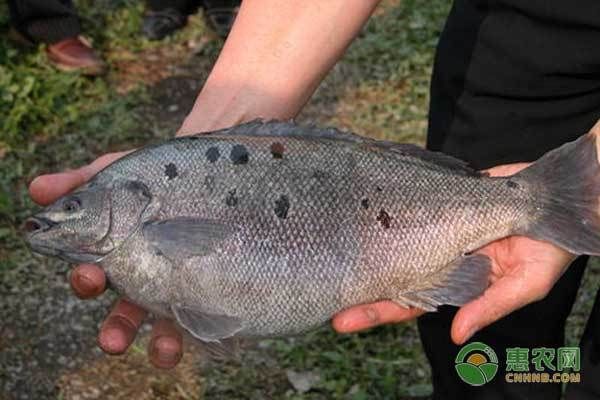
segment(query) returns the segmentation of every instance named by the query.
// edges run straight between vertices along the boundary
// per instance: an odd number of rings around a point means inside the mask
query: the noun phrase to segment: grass
[[[171,135],[180,121],[173,118],[165,124],[159,111],[167,106],[156,94],[162,84],[169,86],[177,68],[186,67],[199,82],[204,77],[221,44],[206,31],[200,18],[194,18],[188,28],[163,42],[147,42],[138,34],[144,6],[138,0],[77,1],[83,19],[85,32],[110,63],[111,69],[106,77],[91,79],[75,74],[59,73],[47,64],[42,46],[24,50],[0,35],[0,211],[0,280],[18,286],[22,282],[10,282],[12,271],[31,264],[31,257],[18,233],[17,226],[35,208],[27,194],[27,182],[40,173],[80,165],[107,151],[128,148]],[[207,399],[275,398],[298,399],[384,399],[426,395],[431,392],[429,368],[419,342],[415,323],[384,327],[356,335],[338,335],[326,327],[300,338],[266,341],[245,353],[242,364],[230,363],[213,364],[202,371],[202,391]],[[302,118],[341,127],[378,138],[423,143],[426,126],[429,80],[435,44],[450,5],[446,0],[389,0],[384,2],[339,66],[326,80],[304,112]],[[569,321],[567,341],[573,345],[581,333],[600,278],[593,268],[587,273],[581,296]],[[288,371],[309,372],[320,378],[313,390],[303,394],[292,389],[288,381]],[[6,5],[0,5],[0,32],[8,31]],[[110,368],[102,365],[103,377],[110,381]],[[86,370],[81,373],[87,383],[92,372]],[[70,399],[70,388],[57,395]],[[140,372],[139,363],[126,366]],[[189,64],[205,66],[190,70]],[[132,351],[139,356],[141,346]]]

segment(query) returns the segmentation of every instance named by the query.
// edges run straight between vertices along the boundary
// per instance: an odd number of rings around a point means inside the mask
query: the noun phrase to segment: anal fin
[[[446,304],[449,305],[460,306],[478,297],[488,286],[489,274],[491,267],[491,260],[488,256],[480,254],[470,254],[458,258],[451,263],[439,273],[447,272],[441,279],[430,288],[419,290],[404,292],[393,300],[403,306],[412,306],[423,309],[427,311],[435,311],[438,306]]]

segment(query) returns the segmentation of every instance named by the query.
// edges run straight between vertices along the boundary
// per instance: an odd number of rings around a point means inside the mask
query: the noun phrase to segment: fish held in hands
[[[478,173],[459,160],[410,145],[376,141],[340,131],[278,122],[255,121],[219,131],[169,140],[137,150],[109,165],[84,185],[41,211],[26,222],[27,240],[34,251],[74,262],[94,262],[102,266],[113,287],[132,301],[160,315],[173,318],[196,338],[213,343],[236,337],[268,337],[299,334],[326,322],[337,312],[354,305],[386,299],[431,311],[443,304],[461,305],[479,296],[488,285],[490,258],[473,251],[495,240],[516,234],[550,242],[575,254],[600,254],[600,170],[597,137],[591,133],[550,152],[515,176],[494,178]]]

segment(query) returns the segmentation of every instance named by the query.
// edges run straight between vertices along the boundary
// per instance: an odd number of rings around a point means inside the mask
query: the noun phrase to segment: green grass
[[[128,148],[172,134],[163,127],[145,107],[165,107],[153,98],[153,82],[136,81],[122,94],[127,72],[115,66],[126,65],[149,51],[171,57],[172,64],[186,63],[186,43],[207,37],[205,29],[200,22],[164,42],[153,43],[141,38],[138,32],[144,7],[140,1],[85,1],[77,2],[83,17],[85,32],[114,67],[106,77],[91,79],[75,74],[57,72],[47,64],[42,47],[23,50],[0,35],[0,211],[0,280],[10,279],[9,270],[31,263],[31,257],[17,231],[18,224],[35,208],[27,194],[27,182],[40,173],[80,165],[107,151]],[[357,335],[337,335],[328,327],[300,338],[267,341],[245,354],[242,364],[228,363],[212,365],[202,372],[207,398],[239,399],[250,398],[331,399],[383,399],[422,395],[430,393],[430,372],[419,342],[415,323],[383,327]],[[451,2],[444,0],[385,1],[383,10],[372,19],[346,56],[339,71],[335,72],[307,108],[306,115],[324,124],[332,124],[385,139],[423,143],[426,126],[429,80],[435,44]],[[589,271],[567,333],[568,343],[577,343],[599,279],[595,271]],[[297,394],[287,383],[286,370],[315,372],[321,378],[312,392]],[[214,57],[220,43],[209,36],[208,45],[199,57]],[[0,5],[0,31],[7,32],[8,26],[5,5]]]

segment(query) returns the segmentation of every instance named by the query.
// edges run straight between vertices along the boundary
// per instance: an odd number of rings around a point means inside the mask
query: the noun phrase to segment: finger
[[[34,201],[40,205],[46,205],[50,204],[63,195],[71,191],[86,182],[85,177],[77,171],[70,171],[38,176],[30,184],[29,189],[30,195]]]
[[[490,176],[495,177],[501,177],[513,175],[530,165],[530,163],[519,162],[521,163],[516,163],[497,166],[483,171],[489,173]]]
[[[154,366],[165,369],[172,368],[180,361],[183,353],[182,336],[172,320],[162,319],[158,319],[153,326],[151,339],[148,348],[148,352],[150,360]]]
[[[452,324],[451,333],[452,340],[459,346],[471,338],[476,332],[516,310],[542,297],[544,289],[540,285],[532,284],[521,279],[510,276],[506,276],[499,279],[478,298],[461,307],[455,316]]]
[[[82,264],[74,268],[70,276],[71,287],[77,296],[82,299],[86,299],[96,297],[103,293],[106,287],[106,278],[102,269],[96,265],[88,264]]]
[[[341,333],[347,333],[362,330],[382,324],[391,323],[395,323],[410,320],[420,315],[425,311],[415,308],[405,308],[391,301],[382,301],[382,302],[360,305],[350,308],[339,313],[333,318],[332,323],[335,330]]]
[[[117,159],[129,152],[120,152],[118,153],[111,153],[100,157],[90,164],[75,170],[38,176],[31,183],[29,187],[29,191],[32,198],[35,202],[41,205],[46,205],[51,203],[60,197],[80,186],[102,169]]]
[[[134,304],[124,299],[119,299],[101,327],[98,339],[98,343],[101,349],[109,354],[123,354],[135,338],[137,331],[146,315],[146,311]]]

